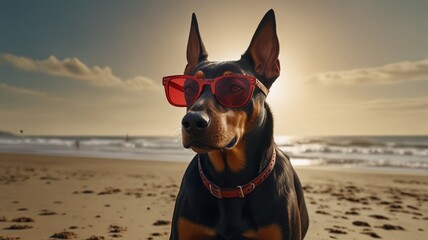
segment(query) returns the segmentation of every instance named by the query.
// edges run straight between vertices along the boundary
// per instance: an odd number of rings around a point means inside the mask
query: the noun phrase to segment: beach
[[[0,153],[0,239],[93,239],[168,239],[175,198],[178,192],[182,176],[188,163],[184,162],[141,161],[133,160],[15,154]],[[381,169],[349,168],[338,168],[317,166],[295,167],[303,185],[310,218],[310,227],[305,239],[399,239],[423,240],[428,238],[428,171],[386,171]]]

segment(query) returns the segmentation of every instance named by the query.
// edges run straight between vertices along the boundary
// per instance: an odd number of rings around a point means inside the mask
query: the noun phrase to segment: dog
[[[271,8],[261,21],[246,51],[238,61],[213,62],[208,60],[208,55],[200,36],[196,15],[193,13],[187,48],[187,64],[183,75],[163,77],[163,83],[168,100],[172,105],[188,108],[182,120],[182,140],[184,148],[191,148],[196,154],[185,172],[176,201],[172,222],[170,240],[238,240],[242,239],[265,240],[299,240],[304,238],[309,224],[309,218],[300,181],[287,156],[275,145],[273,137],[273,117],[270,109],[265,100],[272,85],[280,74],[279,53],[279,42],[276,31],[275,13]]]

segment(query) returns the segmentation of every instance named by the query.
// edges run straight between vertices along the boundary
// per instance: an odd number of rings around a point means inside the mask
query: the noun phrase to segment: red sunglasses
[[[210,85],[212,93],[220,104],[226,107],[231,107],[233,108],[240,107],[248,103],[253,93],[255,85],[267,96],[269,90],[258,80],[254,76],[240,75],[226,75],[217,77],[213,79],[201,79],[193,76],[181,75],[175,75],[173,76],[168,76],[163,78],[163,83],[168,101],[172,105],[179,107],[190,107],[199,97],[203,89],[203,85]]]

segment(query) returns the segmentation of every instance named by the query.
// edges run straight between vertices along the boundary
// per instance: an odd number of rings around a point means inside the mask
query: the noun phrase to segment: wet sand
[[[150,239],[169,239],[170,221],[177,192],[187,163],[121,160],[9,154],[0,154],[0,240],[23,239]],[[419,240],[428,239],[428,173],[395,173],[379,171],[355,169],[333,169],[300,167],[296,169],[304,186],[311,224],[306,239],[406,239]]]

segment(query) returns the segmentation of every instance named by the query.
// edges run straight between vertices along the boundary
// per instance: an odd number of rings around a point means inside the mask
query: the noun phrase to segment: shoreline
[[[371,136],[319,136],[307,137],[275,136],[275,141],[280,149],[291,157],[293,165],[316,166],[327,165],[331,167],[336,165],[363,168],[369,167],[390,169],[394,171],[403,169],[428,170],[428,136],[390,136],[375,135]],[[123,136],[23,136],[12,138],[0,137],[0,152],[38,154],[60,156],[70,156],[127,159],[140,160],[145,159],[180,162],[187,162],[195,155],[191,150],[183,148],[180,137],[163,136],[135,136],[127,139]]]
[[[78,239],[113,239],[116,233],[124,239],[168,239],[171,218],[175,200],[183,174],[188,164],[184,162],[168,162],[145,160],[140,161],[79,157],[66,157],[0,153],[0,237],[12,239],[48,239],[64,231],[76,234]],[[361,169],[331,169],[315,167],[299,167],[295,168],[304,187],[306,202],[310,218],[310,227],[306,239],[372,239],[378,236],[382,239],[426,239],[428,229],[426,225],[428,218],[428,173],[411,174],[366,171]],[[7,229],[14,225],[29,227],[18,230]]]
[[[421,175],[428,175],[428,169],[412,168],[408,167],[386,166],[368,166],[350,165],[328,164],[311,164],[305,165],[293,163],[293,160],[298,162],[302,158],[297,158],[298,160],[292,157],[290,157],[293,167],[297,169],[301,168],[305,169],[333,171],[356,171],[367,172],[393,174],[414,175],[412,174]],[[129,158],[121,156],[120,155],[107,157],[103,155],[96,156],[92,155],[78,155],[55,153],[15,152],[8,152],[0,151],[0,161],[2,158],[2,156],[12,155],[21,156],[38,156],[42,157],[59,159],[70,158],[81,158],[98,160],[127,161],[140,161],[158,163],[171,163],[184,164],[188,165],[194,155],[187,156],[187,160],[173,160],[169,159],[161,160],[149,160],[145,158],[135,156],[135,158]]]

